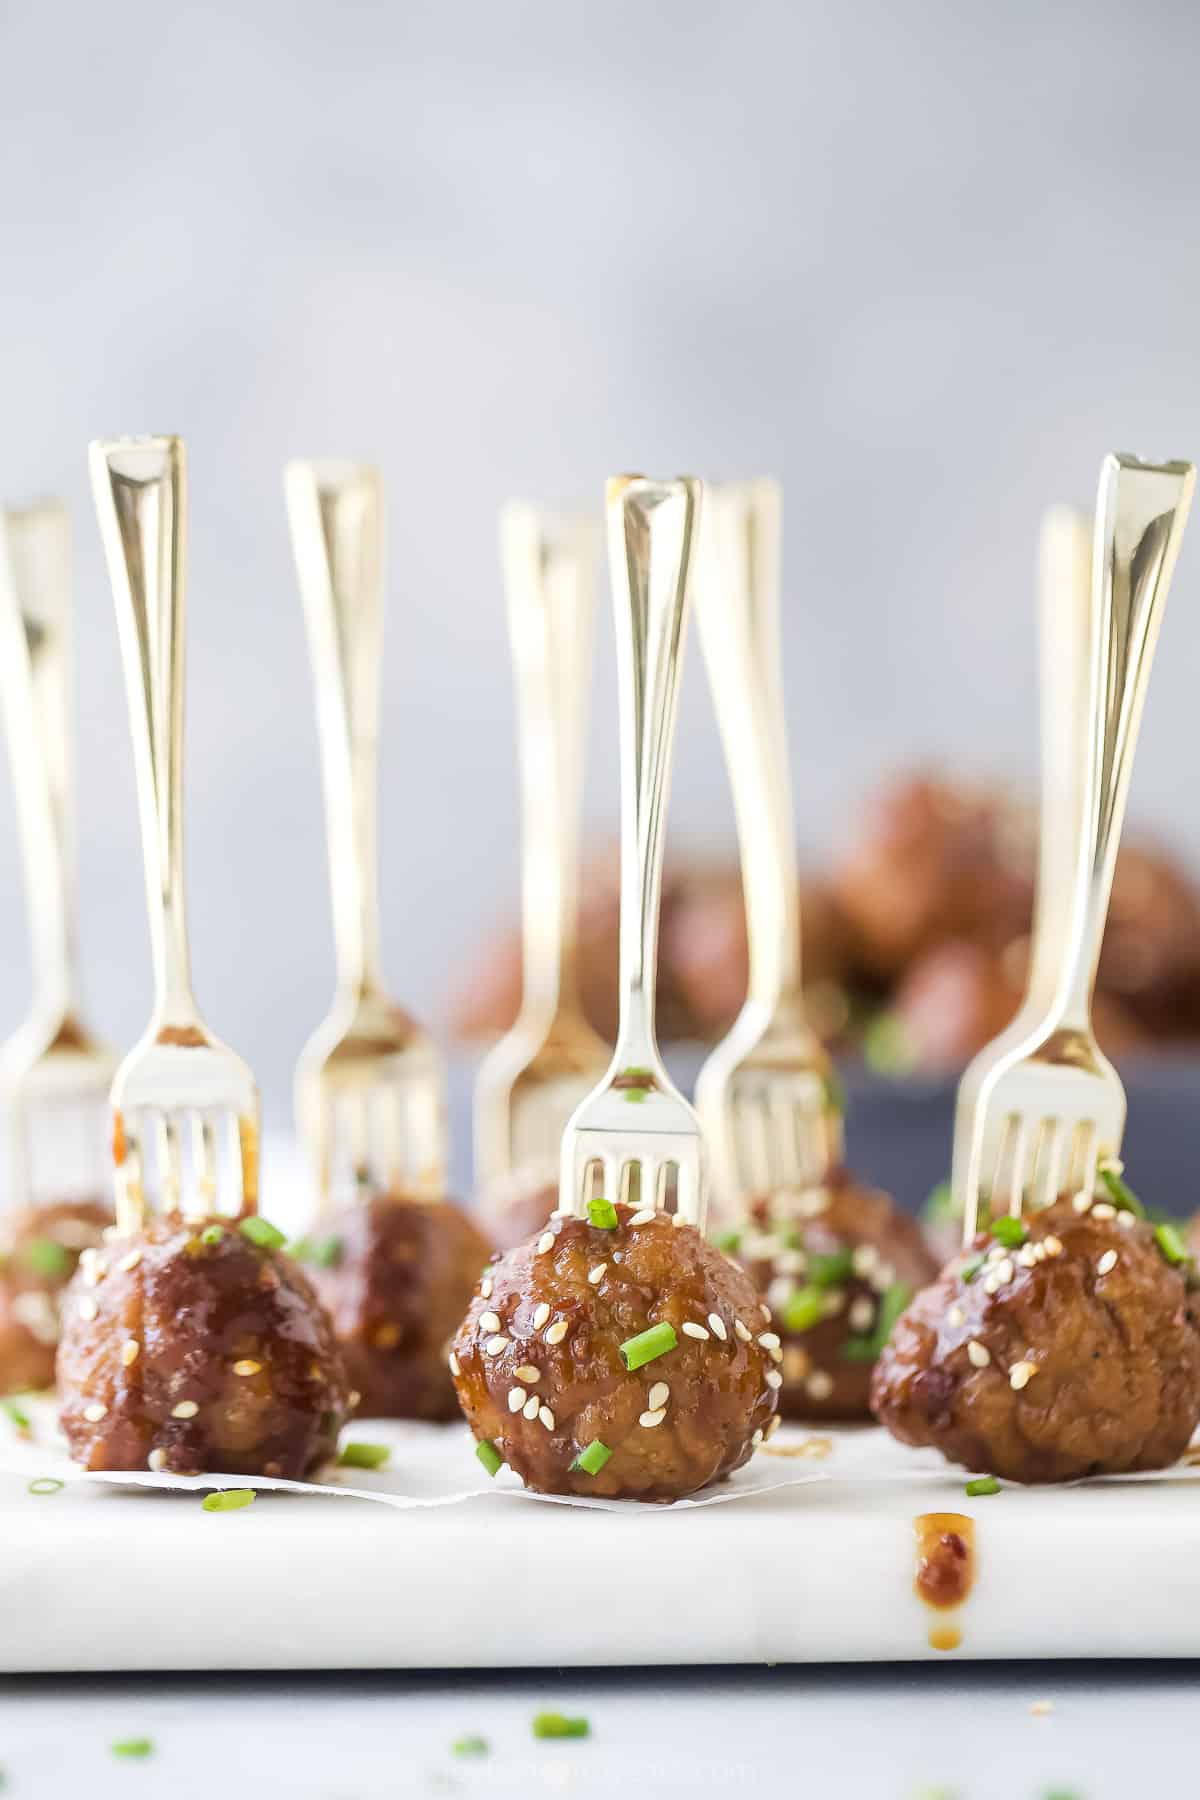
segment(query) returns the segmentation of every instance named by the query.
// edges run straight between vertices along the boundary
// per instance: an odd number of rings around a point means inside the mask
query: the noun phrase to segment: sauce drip
[[[921,1602],[942,1616],[930,1623],[928,1638],[931,1648],[943,1651],[953,1650],[961,1644],[962,1634],[956,1621],[944,1615],[961,1607],[969,1596],[976,1575],[975,1522],[970,1516],[957,1513],[927,1513],[915,1517],[916,1561],[914,1589]]]

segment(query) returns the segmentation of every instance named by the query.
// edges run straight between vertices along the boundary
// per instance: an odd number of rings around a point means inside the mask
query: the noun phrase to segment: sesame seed
[[[869,1274],[870,1285],[882,1294],[895,1284],[895,1271],[892,1265],[887,1263],[882,1263]]]
[[[799,1195],[796,1204],[798,1214],[803,1217],[814,1218],[827,1210],[830,1197],[827,1190],[820,1189]]]
[[[708,1341],[710,1334],[704,1327],[692,1321],[684,1321],[681,1327],[682,1333],[692,1338]]]
[[[79,1316],[86,1321],[94,1321],[98,1314],[98,1307],[96,1301],[89,1296],[82,1296],[78,1305]]]
[[[877,1247],[872,1244],[868,1243],[857,1246],[852,1255],[852,1267],[854,1272],[861,1276],[867,1276],[877,1265],[879,1261],[879,1253]]]
[[[593,1266],[589,1271],[587,1279],[590,1285],[597,1286],[603,1278],[608,1265],[604,1262]]]
[[[763,1443],[764,1435],[762,1428],[757,1428],[752,1435],[751,1443],[754,1448],[758,1447]]]
[[[1098,1160],[1097,1167],[1098,1171],[1107,1171],[1119,1176],[1123,1174],[1125,1166],[1122,1159],[1114,1155],[1108,1155]]]
[[[567,1320],[559,1320],[547,1328],[544,1335],[546,1342],[552,1345],[556,1345],[562,1341],[567,1334],[569,1328]]]
[[[986,1367],[991,1361],[991,1354],[985,1345],[976,1339],[972,1339],[966,1346],[968,1358],[973,1365],[978,1368]]]
[[[777,1333],[773,1332],[765,1332],[760,1334],[757,1340],[760,1346],[767,1349],[779,1348],[780,1343],[780,1339]]]
[[[527,1363],[519,1366],[515,1371],[515,1378],[528,1385],[537,1383],[540,1378],[540,1371],[533,1365]]]
[[[489,1311],[482,1314],[479,1319],[479,1326],[480,1330],[489,1334],[493,1334],[499,1331],[501,1323],[500,1318],[493,1312]]]
[[[537,1418],[540,1404],[536,1396],[530,1396],[523,1405],[523,1416],[526,1420],[531,1421]]]
[[[784,1355],[782,1348],[769,1349],[768,1354],[773,1362],[777,1364],[782,1363]]]
[[[781,1417],[776,1413],[768,1422],[764,1430],[764,1436],[768,1440],[772,1437],[779,1428],[782,1422]]]
[[[715,1313],[709,1313],[708,1318],[708,1324],[715,1336],[722,1342],[727,1341],[727,1331],[723,1320]]]
[[[142,1254],[141,1248],[136,1246],[117,1262],[116,1266],[118,1270],[128,1272],[135,1268],[141,1260]]]
[[[175,1405],[172,1409],[171,1417],[182,1420],[187,1420],[196,1416],[199,1410],[198,1403],[193,1400],[183,1400]]]
[[[660,1381],[652,1385],[647,1397],[647,1405],[650,1410],[659,1410],[665,1408],[669,1400],[670,1390],[668,1383]]]
[[[802,1252],[788,1248],[777,1253],[772,1262],[773,1272],[786,1275],[796,1275],[804,1273],[807,1267],[807,1259]]]
[[[751,1341],[751,1333],[740,1318],[735,1318],[734,1323],[734,1329],[737,1336],[742,1342],[747,1342]]]
[[[1001,1283],[1006,1284],[1014,1278],[1015,1272],[1015,1266],[1011,1258],[1007,1257],[998,1265],[995,1272]]]
[[[537,1416],[544,1427],[548,1432],[553,1432],[555,1428],[555,1415],[549,1407],[542,1405],[538,1410]]]
[[[852,1331],[859,1333],[867,1331],[875,1320],[875,1306],[873,1301],[863,1294],[853,1301],[849,1310],[848,1322]]]
[[[350,1389],[348,1397],[348,1404],[351,1411],[355,1411],[361,1402],[362,1396],[358,1389]],[[313,1365],[314,1369],[317,1373],[318,1379],[320,1373],[318,1365]]]
[[[773,1390],[777,1390],[783,1385],[783,1377],[776,1369],[772,1368],[766,1372],[765,1379],[768,1386]]]
[[[643,1208],[633,1215],[628,1221],[629,1227],[641,1226],[653,1222],[657,1215],[654,1208]]]
[[[1037,1371],[1037,1365],[1027,1360],[1023,1360],[1012,1365],[1009,1371],[1010,1386],[1015,1390],[1022,1390]]]
[[[960,1327],[965,1323],[966,1315],[962,1306],[956,1303],[949,1308],[947,1316],[949,1323],[955,1327]]]
[[[1015,1260],[1021,1266],[1025,1268],[1031,1268],[1035,1266],[1038,1260],[1037,1246],[1028,1243],[1020,1249]]]
[[[1092,1216],[1096,1219],[1104,1221],[1112,1220],[1116,1215],[1116,1208],[1106,1202],[1100,1202],[1093,1205],[1092,1210]]]
[[[508,1337],[502,1334],[498,1334],[489,1338],[483,1346],[484,1353],[489,1356],[495,1356],[501,1353],[507,1346],[510,1341]]]
[[[156,1448],[150,1452],[147,1458],[147,1464],[150,1471],[159,1472],[164,1468],[166,1461],[166,1451],[162,1448]]]
[[[122,1364],[127,1367],[131,1366],[137,1359],[140,1353],[140,1345],[137,1340],[127,1339],[122,1346],[120,1356]]]
[[[684,1214],[678,1212],[672,1215],[671,1222],[673,1227],[680,1227],[688,1223]]]
[[[823,1302],[823,1316],[828,1317],[834,1317],[845,1307],[846,1297],[844,1289],[838,1288],[833,1288],[826,1291]]]
[[[536,1307],[533,1315],[532,1324],[534,1330],[540,1330],[549,1319],[551,1310],[547,1303],[543,1302]]]
[[[760,1303],[760,1311],[765,1321],[769,1323],[772,1315],[770,1309],[767,1305]]]
[[[1080,1215],[1086,1214],[1092,1206],[1092,1196],[1084,1190],[1075,1195],[1071,1203],[1074,1211]]]
[[[86,1421],[92,1423],[98,1423],[107,1415],[108,1407],[104,1402],[96,1402],[87,1406],[84,1410],[83,1416]]]
[[[1063,1254],[1063,1246],[1061,1241],[1058,1237],[1051,1234],[1046,1236],[1041,1242],[1048,1257],[1055,1258]]]
[[[997,1293],[1002,1283],[998,1275],[994,1273],[987,1277],[983,1285],[985,1294],[991,1296]]]
[[[448,1366],[450,1371],[453,1376],[458,1376],[461,1372],[461,1367],[458,1359],[455,1353],[451,1351],[448,1358]]]
[[[656,1427],[661,1424],[666,1415],[663,1409],[643,1411],[639,1417],[639,1425],[647,1429]]]
[[[818,1400],[828,1399],[833,1390],[833,1379],[826,1371],[817,1369],[813,1371],[806,1380],[805,1387],[811,1398]]]
[[[780,1309],[785,1306],[793,1290],[793,1283],[785,1277],[779,1277],[772,1281],[766,1290],[770,1305]],[[761,1310],[765,1319],[769,1322],[772,1316],[770,1307],[764,1306]]]
[[[1110,1272],[1117,1265],[1118,1255],[1115,1249],[1110,1249],[1099,1258],[1096,1265],[1097,1274],[1103,1276]]]
[[[253,1359],[242,1359],[234,1363],[233,1368],[234,1374],[240,1377],[249,1377],[261,1372],[263,1364]]]
[[[1136,1221],[1133,1213],[1123,1209],[1117,1216],[1117,1225],[1123,1229],[1131,1229]]]
[[[537,1254],[545,1254],[553,1248],[555,1240],[555,1234],[548,1229],[539,1236],[536,1248]]]
[[[486,1276],[481,1280],[479,1289],[480,1297],[486,1299],[491,1298],[493,1291],[493,1280],[491,1276]]]
[[[524,1388],[515,1385],[508,1393],[507,1400],[509,1411],[514,1414],[522,1410],[526,1403],[528,1397]]]

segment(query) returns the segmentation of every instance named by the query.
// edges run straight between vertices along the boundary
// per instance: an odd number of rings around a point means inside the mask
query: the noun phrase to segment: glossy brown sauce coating
[[[1184,1273],[1163,1256],[1150,1225],[1097,1200],[1082,1214],[1069,1199],[1027,1217],[1028,1243],[1009,1252],[982,1233],[970,1253],[955,1257],[901,1318],[876,1367],[871,1400],[882,1423],[903,1442],[937,1447],[950,1461],[1020,1482],[1064,1481],[1094,1474],[1166,1467],[1183,1453],[1200,1417],[1200,1332]]]
[[[492,1245],[474,1221],[453,1203],[378,1193],[362,1201],[353,1201],[320,1220],[310,1235],[322,1260],[309,1265],[317,1291],[331,1316],[352,1388],[358,1393],[357,1411],[364,1416],[443,1420],[458,1417],[458,1406],[447,1364],[448,1343],[462,1319],[482,1269],[492,1252]]]
[[[540,1491],[669,1501],[696,1491],[742,1466],[773,1425],[778,1379],[769,1349],[758,1340],[771,1332],[749,1277],[689,1226],[618,1204],[619,1226],[608,1231],[576,1218],[554,1217],[540,1234],[490,1265],[454,1342],[458,1399],[478,1439],[488,1439],[527,1485]],[[621,1344],[662,1322],[673,1328],[675,1345],[653,1360],[631,1371],[621,1358]],[[596,1475],[572,1468],[572,1462],[597,1439],[613,1453]]]
[[[254,1244],[230,1221],[153,1220],[134,1238],[117,1238],[84,1258],[66,1297],[58,1367],[63,1425],[73,1459],[90,1469],[259,1474],[303,1479],[332,1456],[348,1412],[348,1384],[329,1322],[306,1275],[287,1255]],[[221,1235],[211,1244],[202,1235],[210,1224]]]
[[[855,1360],[858,1348],[876,1333],[885,1296],[899,1283],[911,1295],[933,1278],[937,1268],[916,1222],[882,1192],[861,1186],[845,1170],[834,1173],[827,1188],[756,1201],[733,1257],[743,1265],[770,1306],[782,1345],[780,1411],[783,1417],[804,1420],[855,1420],[870,1417],[869,1396],[873,1360]],[[811,1295],[818,1280],[822,1314],[803,1329],[788,1328],[788,1300],[797,1295]],[[839,1258],[851,1266],[832,1280],[824,1274]]]
[[[21,1210],[0,1220],[0,1393],[52,1387],[55,1376],[55,1359],[61,1331],[60,1300],[75,1270],[82,1250],[100,1245],[103,1230],[112,1224],[112,1210],[105,1202],[84,1199],[47,1203]]]

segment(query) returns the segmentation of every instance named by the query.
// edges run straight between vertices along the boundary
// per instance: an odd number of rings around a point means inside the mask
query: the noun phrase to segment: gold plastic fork
[[[1043,811],[1034,940],[1027,996],[1015,1021],[973,1060],[959,1085],[952,1181],[967,1243],[975,1234],[981,1196],[987,1195],[993,1213],[1051,1201],[1064,1189],[1091,1191],[1100,1159],[1118,1156],[1125,1119],[1125,1094],[1118,1075],[1097,1045],[1091,1023],[1092,995],[1141,716],[1163,611],[1191,501],[1195,472],[1190,463],[1148,464],[1127,456],[1107,456],[1101,469],[1087,590],[1071,572],[1080,560],[1065,522],[1051,520],[1043,550],[1042,620]]]
[[[182,821],[182,733],[184,677],[186,473],[184,444],[175,436],[93,442],[89,453],[93,491],[116,608],[134,751],[154,974],[155,1002],[147,1031],[115,1072],[111,1093],[118,1229],[127,1234],[141,1229],[148,1209],[195,1219],[217,1212],[240,1218],[257,1210],[260,1096],[246,1063],[207,1031],[192,993],[185,909]]]
[[[585,1216],[598,1173],[605,1197],[627,1199],[636,1188],[641,1206],[662,1208],[673,1176],[678,1216],[704,1230],[707,1191],[706,1161],[698,1117],[668,1078],[657,1045],[654,1014],[664,827],[694,537],[703,488],[693,477],[658,482],[639,476],[621,476],[608,482],[606,508],[617,645],[621,774],[620,1006],[617,1045],[607,1074],[571,1117],[562,1139],[558,1212]]]
[[[514,1178],[553,1183],[565,1121],[607,1067],[611,1050],[583,1016],[576,976],[579,805],[590,657],[598,531],[590,516],[559,518],[514,501],[501,511],[500,534],[516,692],[519,759],[521,772],[523,991],[519,1016],[512,1030],[497,1042],[479,1068],[474,1099],[476,1185],[483,1192]]]
[[[381,475],[373,466],[331,461],[295,461],[285,473],[286,500],[313,667],[324,787],[338,978],[332,1009],[303,1050],[296,1073],[296,1119],[315,1174],[320,1204],[326,1207],[361,1187],[438,1199],[445,1195],[447,1174],[445,1068],[433,1041],[384,991],[380,966],[377,864],[377,751],[382,621],[383,504]]]
[[[33,957],[33,994],[30,1016],[0,1051],[0,1089],[6,1119],[11,1178],[10,1203],[27,1204],[47,1198],[97,1197],[107,1191],[104,1157],[106,1099],[117,1059],[83,1024],[75,922],[74,807],[70,717],[71,653],[70,522],[62,503],[48,501],[0,514],[0,684],[17,805]],[[34,1167],[46,1167],[46,1179],[35,1179]]]
[[[842,1154],[842,1120],[829,1058],[807,1022],[801,987],[799,898],[781,669],[780,590],[781,494],[775,480],[760,480],[707,487],[695,586],[700,637],[727,761],[740,843],[749,955],[748,997],[733,1027],[704,1063],[696,1083],[696,1106],[707,1135],[716,1199],[737,1210],[755,1196],[820,1184]]]

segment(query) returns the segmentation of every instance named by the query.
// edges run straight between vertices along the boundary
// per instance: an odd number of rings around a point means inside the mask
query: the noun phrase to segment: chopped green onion
[[[342,1259],[344,1248],[342,1240],[335,1236],[319,1239],[301,1238],[291,1245],[290,1254],[298,1260],[309,1262],[321,1267],[328,1268],[336,1267]]]
[[[612,1202],[605,1198],[598,1198],[588,1201],[588,1214],[591,1225],[599,1229],[610,1230],[616,1228],[619,1222],[618,1215]]]
[[[582,1738],[590,1735],[590,1723],[585,1717],[570,1717],[554,1712],[536,1714],[531,1725],[534,1738],[545,1739]]]
[[[36,1273],[48,1278],[54,1278],[66,1275],[70,1268],[70,1257],[66,1249],[52,1238],[38,1237],[28,1241],[23,1248],[23,1258],[27,1266]]]
[[[480,1441],[476,1446],[476,1456],[490,1476],[494,1478],[498,1471],[503,1465],[503,1459],[492,1442],[486,1439]]]
[[[831,1069],[824,1078],[823,1085],[825,1108],[827,1112],[844,1115],[847,1108],[847,1098],[846,1089],[840,1075],[835,1069]]]
[[[991,1475],[973,1479],[965,1484],[965,1492],[968,1497],[979,1497],[993,1495],[1001,1491],[1000,1482]]]
[[[797,1227],[788,1227],[777,1233],[782,1244],[787,1249],[804,1251],[805,1246],[805,1240],[802,1232]]]
[[[1174,1267],[1190,1261],[1187,1245],[1177,1227],[1170,1223],[1164,1222],[1155,1227],[1155,1240],[1165,1259]]]
[[[678,1341],[674,1327],[668,1321],[662,1321],[622,1343],[620,1347],[620,1354],[627,1370],[631,1372],[677,1347]]]
[[[882,1012],[869,1022],[863,1034],[862,1047],[864,1061],[875,1073],[890,1077],[898,1077],[911,1073],[915,1066],[915,1057],[900,1020],[890,1013]]]
[[[867,1335],[849,1336],[842,1344],[839,1353],[841,1361],[851,1363],[873,1363],[878,1359],[879,1347],[874,1333]]]
[[[738,1228],[730,1228],[720,1233],[712,1239],[714,1246],[726,1254],[733,1254],[741,1245],[742,1233]]]
[[[389,1446],[367,1442],[357,1442],[351,1441],[342,1447],[337,1460],[339,1466],[373,1469],[381,1468],[389,1461],[391,1451]]]
[[[848,1279],[853,1272],[853,1252],[848,1246],[837,1251],[825,1254],[812,1254],[808,1256],[807,1269],[808,1277],[812,1284],[821,1289],[835,1286]]]
[[[841,1348],[842,1360],[850,1362],[876,1361],[890,1338],[894,1326],[912,1298],[912,1290],[907,1284],[894,1281],[881,1298],[874,1327],[869,1335],[849,1337]]]
[[[239,1510],[252,1504],[255,1499],[255,1491],[251,1489],[231,1489],[207,1494],[202,1501],[202,1510],[209,1512],[222,1512]]]
[[[981,1253],[973,1256],[964,1263],[960,1272],[962,1280],[968,1284],[974,1281],[986,1262],[986,1256]]]
[[[647,1088],[654,1084],[654,1075],[652,1070],[637,1066],[630,1066],[620,1071],[618,1079],[625,1081],[630,1081]]]
[[[459,1757],[472,1756],[486,1756],[489,1752],[489,1745],[486,1739],[478,1735],[467,1735],[454,1741],[451,1747],[452,1754]]]
[[[806,1286],[792,1292],[780,1311],[780,1318],[787,1332],[805,1333],[819,1323],[825,1316],[825,1301],[821,1290],[814,1286]]]
[[[1111,1202],[1120,1210],[1126,1210],[1141,1218],[1146,1218],[1146,1208],[1137,1196],[1115,1169],[1103,1167],[1098,1170],[1100,1180],[1109,1194]]]
[[[612,1451],[600,1439],[594,1439],[585,1449],[580,1452],[569,1466],[572,1473],[578,1471],[593,1475],[598,1474],[603,1468],[612,1455]]]
[[[991,1236],[1008,1249],[1017,1248],[1024,1244],[1028,1236],[1028,1230],[1023,1221],[1013,1216],[1006,1215],[998,1218],[991,1224]]]
[[[238,1229],[241,1234],[260,1247],[268,1249],[279,1249],[286,1244],[286,1235],[264,1218],[252,1214],[239,1222]]]
[[[635,1103],[644,1102],[650,1090],[645,1086],[627,1086],[620,1090],[626,1102]]]
[[[154,1741],[148,1737],[115,1740],[110,1746],[111,1753],[116,1757],[136,1759],[146,1758],[154,1752]]]
[[[223,1226],[219,1224],[212,1224],[204,1229],[199,1236],[202,1244],[211,1247],[223,1241],[226,1234]]]
[[[5,1398],[0,1404],[16,1430],[20,1433],[27,1434],[32,1430],[31,1422],[28,1416],[15,1399]]]
[[[931,1190],[921,1209],[921,1217],[928,1224],[938,1224],[952,1221],[956,1216],[952,1184],[949,1180],[942,1180]]]
[[[44,1496],[56,1494],[63,1489],[64,1483],[61,1479],[50,1477],[39,1477],[29,1482],[27,1490],[30,1495]]]

